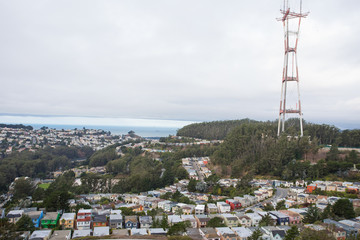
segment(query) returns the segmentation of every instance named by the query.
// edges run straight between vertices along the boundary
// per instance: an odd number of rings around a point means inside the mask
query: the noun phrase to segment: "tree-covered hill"
[[[177,136],[180,136],[197,138],[213,140],[221,140],[225,138],[228,134],[230,132],[235,128],[245,123],[255,123],[258,121],[247,119],[240,120],[236,120],[218,121],[208,122],[196,123],[185,126],[177,131]]]
[[[240,120],[217,121],[189,124],[178,130],[177,135],[178,136],[190,137],[213,140],[224,140],[228,134],[237,127],[238,127],[244,124],[254,124],[267,125],[273,132],[274,135],[277,130],[277,121],[268,121],[264,122],[248,119],[244,119]],[[316,124],[304,121],[304,136],[310,136],[311,139],[316,138],[319,144],[332,144],[336,143],[342,147],[360,147],[360,129],[339,131],[340,129],[334,126],[325,124]],[[298,119],[288,119],[286,122],[286,134],[291,135],[298,135],[299,123]]]
[[[60,169],[64,170],[73,167],[73,160],[81,158],[88,158],[93,154],[93,150],[88,147],[72,147],[63,146],[55,148],[47,147],[34,152],[24,151],[19,153],[15,153],[0,160],[0,191],[6,191],[9,184],[17,177],[21,177],[23,176],[45,178],[51,171],[55,171]]]
[[[220,175],[230,175],[233,177],[241,177],[249,173],[263,175],[269,175],[286,179],[294,179],[299,178],[306,179],[314,179],[324,177],[330,174],[335,174],[342,177],[352,177],[345,174],[355,164],[360,164],[358,154],[354,151],[347,153],[341,153],[337,150],[337,146],[352,146],[356,147],[360,144],[358,137],[359,130],[347,130],[342,132],[338,129],[332,126],[325,125],[307,124],[305,133],[310,135],[299,138],[291,126],[292,135],[285,133],[278,137],[276,123],[252,122],[254,123],[244,123],[232,130],[226,137],[224,141],[212,155],[211,160]],[[324,144],[333,144],[332,148],[325,158],[315,164],[306,159],[306,155],[312,155],[316,154],[320,146],[320,142]]]

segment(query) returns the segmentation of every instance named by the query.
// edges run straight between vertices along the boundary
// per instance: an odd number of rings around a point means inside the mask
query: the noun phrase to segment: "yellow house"
[[[76,214],[74,213],[64,213],[60,219],[60,225],[64,227],[66,229],[73,229],[75,225]]]

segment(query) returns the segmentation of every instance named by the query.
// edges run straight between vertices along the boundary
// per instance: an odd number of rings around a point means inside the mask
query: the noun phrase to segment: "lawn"
[[[50,183],[44,183],[42,184],[41,184],[38,186],[44,189],[47,189],[50,185]]]

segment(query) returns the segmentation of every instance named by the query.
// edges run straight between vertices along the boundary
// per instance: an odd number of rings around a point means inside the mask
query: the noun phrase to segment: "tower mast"
[[[289,0],[284,0],[283,8],[284,9],[280,10],[282,17],[277,19],[278,21],[282,21],[283,25],[284,33],[284,44],[285,50],[281,92],[280,102],[280,106],[278,124],[278,131],[277,135],[279,136],[281,132],[285,132],[285,123],[287,114],[294,114],[298,115],[300,123],[300,136],[303,137],[303,128],[302,113],[300,96],[299,81],[299,76],[297,58],[297,52],[299,33],[300,29],[301,19],[307,17],[308,13],[302,13],[302,0],[296,0],[294,1],[300,5],[297,10],[295,6],[291,10],[290,7]],[[295,103],[297,107],[293,108],[289,108],[287,105],[287,89],[290,84],[295,84],[297,89],[297,99]]]

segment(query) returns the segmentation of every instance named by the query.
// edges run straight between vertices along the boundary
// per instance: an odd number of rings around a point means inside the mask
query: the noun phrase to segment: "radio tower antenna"
[[[292,0],[294,3],[291,10],[290,7],[289,0],[284,0],[283,7],[280,11],[283,17],[276,19],[283,23],[284,35],[284,44],[285,50],[281,92],[280,105],[278,124],[278,131],[277,135],[279,136],[281,132],[285,132],[285,122],[287,114],[294,114],[298,115],[300,122],[300,136],[303,137],[303,125],[301,104],[300,97],[299,80],[299,76],[297,58],[298,42],[300,29],[301,19],[307,17],[309,13],[302,13],[302,0]],[[295,100],[296,107],[294,108],[287,106],[287,89],[290,84],[295,84],[297,88],[297,100]],[[298,5],[298,9],[296,9],[296,5]]]

